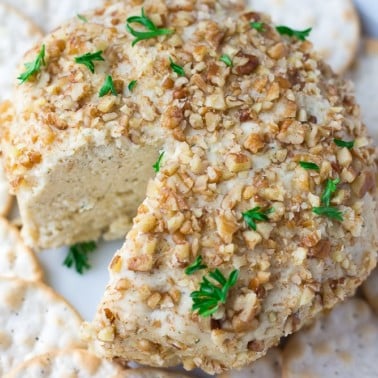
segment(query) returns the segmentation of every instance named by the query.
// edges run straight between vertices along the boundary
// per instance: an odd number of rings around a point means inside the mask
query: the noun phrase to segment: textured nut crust
[[[17,130],[9,128],[5,137],[7,170],[16,189],[34,184],[30,177],[46,158],[47,152],[71,145],[84,136],[99,135],[109,143],[116,143],[128,138],[132,143],[163,148],[165,152],[159,173],[150,183],[124,247],[117,253],[110,267],[110,281],[90,332],[92,348],[102,356],[135,361],[155,366],[169,366],[183,362],[186,369],[199,367],[210,373],[241,367],[260,357],[283,336],[294,332],[324,308],[330,308],[353,292],[375,265],[378,229],[375,198],[370,192],[375,183],[376,153],[363,125],[349,85],[334,75],[311,50],[311,43],[291,40],[278,35],[266,16],[241,11],[214,0],[171,2],[151,0],[135,6],[128,3],[110,5],[89,15],[87,24],[74,21],[45,39],[48,53],[63,36],[67,44],[56,59],[48,58],[50,63],[37,82],[20,88],[16,104],[17,116],[23,120]],[[234,269],[240,269],[240,276],[227,301],[212,318],[202,318],[191,312],[191,292],[197,289],[206,269],[188,277],[183,271],[199,254],[210,271],[218,267],[226,276]],[[173,36],[144,41],[131,48],[132,37],[124,30],[124,21],[128,16],[140,14],[142,4],[156,24],[175,29]],[[311,207],[318,206],[327,178],[341,178],[338,192],[332,201],[345,215],[341,223],[314,214]],[[131,95],[125,88],[121,96],[98,98],[98,91],[109,71],[116,80],[138,79],[138,84]],[[96,64],[96,75],[73,63],[74,55],[103,48],[106,62]],[[258,206],[275,209],[268,221],[258,223],[256,233],[250,233],[241,213]],[[339,147],[332,141],[336,138],[355,141],[351,162],[348,156],[340,156],[343,166],[338,161]],[[21,163],[34,151],[41,152],[42,162],[32,167]],[[177,77],[169,67],[169,56],[186,70],[186,77]],[[298,165],[301,160],[316,162],[321,171],[306,171]],[[262,20],[267,26],[263,33],[250,28],[250,21]],[[233,61],[232,69],[219,60],[221,54],[229,54]],[[42,138],[52,135],[51,144],[44,143]],[[269,48],[283,44],[276,51]]]

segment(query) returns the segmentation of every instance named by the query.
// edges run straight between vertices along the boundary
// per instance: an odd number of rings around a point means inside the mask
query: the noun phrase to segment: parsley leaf
[[[271,208],[264,211],[259,207],[256,207],[246,212],[242,213],[242,215],[248,227],[256,231],[257,229],[256,221],[268,221],[268,214],[272,213],[274,210]]]
[[[264,24],[263,22],[250,22],[250,26],[254,29],[260,32],[264,32],[265,31]]]
[[[319,171],[320,169],[320,167],[316,164],[312,162],[310,162],[300,161],[299,163],[301,167],[307,170],[312,170]]]
[[[88,261],[88,254],[94,251],[97,247],[95,242],[91,241],[89,242],[79,243],[71,246],[65,259],[63,263],[66,267],[71,268],[73,265],[79,274],[83,274],[85,269],[89,269],[91,267]]]
[[[88,20],[84,15],[78,14],[77,13],[77,18],[84,22],[85,23],[89,22],[88,21]]]
[[[103,61],[105,60],[102,56],[103,51],[96,51],[98,52],[91,53],[87,53],[77,57],[75,57],[75,61],[76,63],[85,65],[93,74],[95,71],[95,67],[93,61]]]
[[[185,274],[190,275],[200,270],[208,268],[207,267],[207,265],[203,264],[202,263],[202,256],[198,256],[194,262],[185,269]]]
[[[185,76],[185,71],[183,67],[175,63],[174,62],[171,57],[169,58],[170,62],[170,66],[173,71],[179,76]]]
[[[298,40],[305,41],[307,37],[308,37],[312,30],[312,28],[309,28],[301,31],[292,29],[286,26],[277,26],[276,29],[279,34],[297,38]]]
[[[145,15],[144,8],[142,8],[141,12],[141,16],[132,16],[127,19],[126,29],[136,38],[132,42],[132,46],[143,40],[154,38],[164,35],[170,35],[174,33],[174,31],[170,29],[160,28],[157,27],[152,20]],[[145,32],[137,31],[130,26],[133,22],[141,25],[145,27],[148,31]]]
[[[109,74],[106,78],[104,83],[99,92],[99,97],[103,97],[108,94],[111,93],[115,96],[118,94],[114,86],[114,83],[112,78]]]
[[[345,141],[338,139],[335,138],[334,141],[335,144],[340,147],[345,147],[349,149],[352,149],[354,147],[354,143],[356,142],[352,141]]]
[[[137,80],[133,80],[128,84],[128,88],[131,93],[137,84]]]
[[[152,167],[157,174],[160,170],[161,162],[165,153],[164,151],[162,152],[161,152],[158,159],[154,164]]]
[[[29,62],[24,64],[26,69],[17,79],[22,83],[19,84],[22,84],[27,81],[33,76],[39,72],[40,72],[41,68],[42,65],[46,65],[45,58],[45,45],[43,44],[34,62]]]
[[[233,63],[231,57],[225,54],[220,57],[220,61],[221,61],[227,65],[229,67],[233,67]]]
[[[321,197],[322,203],[323,203],[327,206],[329,206],[332,195],[336,192],[337,188],[337,186],[340,182],[340,179],[337,178],[333,180],[332,179],[328,179],[326,183],[326,187]]]
[[[204,276],[200,285],[200,289],[191,293],[191,297],[193,301],[192,311],[198,311],[198,314],[203,317],[208,317],[215,313],[219,308],[220,304],[226,304],[227,299],[230,288],[236,284],[239,274],[239,270],[234,270],[230,275],[228,279],[217,269],[214,271],[209,273],[209,277],[220,285],[217,285]]]
[[[312,209],[313,213],[314,213],[320,216],[325,216],[331,219],[337,220],[341,222],[343,221],[343,214],[341,211],[334,207],[329,206],[325,206],[323,207],[315,207]]]

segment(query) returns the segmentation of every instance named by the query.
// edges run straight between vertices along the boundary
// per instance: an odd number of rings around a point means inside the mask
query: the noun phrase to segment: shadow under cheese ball
[[[101,356],[156,366],[171,366],[183,363],[186,369],[200,368],[212,374],[244,366],[262,356],[284,336],[296,331],[323,309],[328,309],[354,292],[376,264],[377,231],[375,150],[363,124],[349,84],[338,77],[319,59],[306,39],[310,31],[276,28],[265,15],[246,11],[235,3],[208,0],[193,2],[146,1],[138,5],[128,2],[115,3],[75,20],[49,35],[24,60],[29,63],[45,52],[44,63],[17,90],[4,127],[2,148],[10,181],[20,204],[25,241],[37,249],[95,239],[126,219],[134,218],[125,243],[110,264],[110,280],[93,323],[85,329],[92,349]]]

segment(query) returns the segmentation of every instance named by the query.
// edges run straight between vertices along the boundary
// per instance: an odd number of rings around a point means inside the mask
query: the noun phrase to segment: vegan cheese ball
[[[110,280],[95,318],[83,331],[93,350],[101,356],[156,366],[173,366],[182,362],[187,370],[198,367],[212,374],[243,366],[260,357],[282,337],[296,331],[323,309],[329,309],[354,292],[376,264],[377,234],[375,148],[367,135],[349,84],[338,78],[316,55],[302,33],[290,37],[278,32],[267,16],[243,10],[236,2],[206,1],[147,1],[111,3],[81,19],[74,19],[45,38],[45,65],[23,85],[18,86],[13,101],[3,112],[3,150],[7,174],[20,204],[24,237],[30,245],[40,248],[87,240],[126,229],[139,206],[124,245],[109,264]],[[25,57],[26,62],[33,61],[41,50],[40,44]]]

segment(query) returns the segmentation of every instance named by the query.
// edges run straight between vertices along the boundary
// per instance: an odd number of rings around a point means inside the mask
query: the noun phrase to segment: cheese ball
[[[152,1],[112,3],[86,16],[88,22],[72,21],[45,38],[46,64],[31,80],[19,87],[5,127],[3,145],[7,173],[18,197],[24,222],[24,234],[29,243],[41,247],[100,236],[114,220],[138,210],[123,247],[116,253],[109,267],[110,280],[93,323],[86,325],[84,334],[94,352],[106,358],[158,366],[173,366],[183,362],[185,369],[200,368],[211,374],[245,366],[262,356],[284,336],[294,332],[321,312],[352,295],[376,264],[377,235],[376,186],[376,150],[367,134],[349,84],[334,74],[315,54],[309,41],[280,34],[267,16],[243,10],[236,2],[212,1]],[[91,63],[82,64],[83,54],[96,54]],[[26,57],[31,61],[40,46]]]

